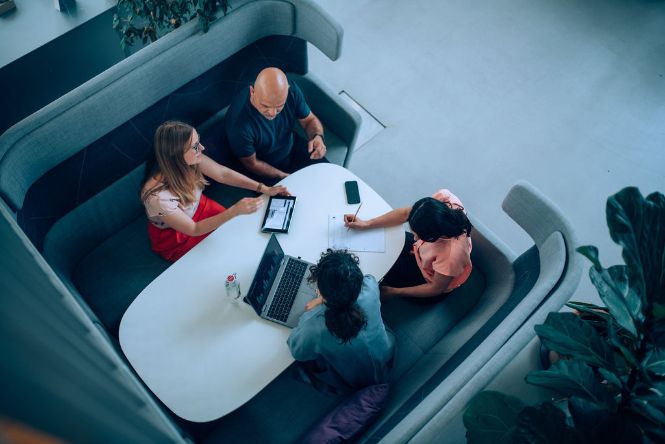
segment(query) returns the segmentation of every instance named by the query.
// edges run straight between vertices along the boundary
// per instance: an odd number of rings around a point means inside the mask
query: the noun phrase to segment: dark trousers
[[[426,283],[412,251],[414,241],[414,237],[412,233],[406,231],[405,242],[403,248],[397,260],[381,281],[381,285],[396,287],[406,287],[420,285]]]

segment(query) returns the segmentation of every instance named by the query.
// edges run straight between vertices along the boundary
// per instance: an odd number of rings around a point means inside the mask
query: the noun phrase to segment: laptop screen
[[[250,288],[246,299],[252,305],[256,312],[260,315],[280,266],[284,253],[275,236],[271,235],[270,239],[267,245]]]

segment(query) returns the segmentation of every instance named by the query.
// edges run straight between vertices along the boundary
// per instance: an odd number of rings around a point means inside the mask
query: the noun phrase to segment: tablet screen
[[[295,196],[272,196],[269,201],[264,218],[262,227],[262,231],[267,232],[272,232],[287,233],[296,199]]]

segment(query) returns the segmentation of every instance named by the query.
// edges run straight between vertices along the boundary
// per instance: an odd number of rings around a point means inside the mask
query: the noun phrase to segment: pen
[[[361,202],[354,215],[352,220],[349,222],[355,222],[357,216],[361,207],[362,207],[362,202]],[[351,230],[350,229],[350,225],[348,228],[347,226],[347,231]]]

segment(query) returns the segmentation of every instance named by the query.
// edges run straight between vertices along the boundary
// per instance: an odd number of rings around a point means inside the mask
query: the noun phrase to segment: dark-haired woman
[[[385,297],[397,296],[416,297],[431,297],[449,293],[464,283],[470,275],[472,267],[470,256],[472,245],[470,237],[472,226],[459,199],[447,189],[441,189],[431,197],[420,199],[411,207],[398,208],[378,217],[366,221],[349,215],[345,215],[345,225],[354,229],[367,229],[400,225],[408,221],[413,235],[408,232],[404,249],[397,261],[381,282],[381,295]]]
[[[386,382],[394,349],[394,338],[387,331],[381,318],[378,284],[373,276],[362,274],[356,256],[345,251],[335,251],[328,249],[311,269],[310,283],[315,284],[319,297],[309,303],[306,311],[287,341],[293,356],[297,361],[308,361],[309,377],[334,388],[358,388]],[[316,387],[317,381],[312,381]]]

